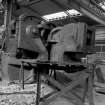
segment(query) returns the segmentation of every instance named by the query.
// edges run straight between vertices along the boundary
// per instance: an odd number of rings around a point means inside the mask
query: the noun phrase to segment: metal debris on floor
[[[0,85],[0,105],[35,105],[36,97],[37,84],[25,84],[25,88],[24,90],[17,84],[12,84],[8,86],[4,86]],[[48,85],[42,84],[41,87],[41,97],[47,94],[48,94],[48,93],[53,91],[52,88],[51,89]]]
[[[3,84],[1,85],[0,86],[0,105],[35,105],[36,99],[37,84],[25,84],[25,89],[23,90],[19,84],[14,84],[6,85],[6,83],[4,83],[4,86],[3,83],[0,83],[1,84]],[[105,105],[105,94],[101,91],[102,89],[105,90],[105,87],[100,87],[98,86],[94,88],[94,105]],[[69,102],[65,99],[61,97],[58,98],[53,102],[50,104],[48,105],[75,105]],[[44,83],[42,83],[41,88],[41,97],[42,97],[47,94],[54,91],[53,90],[53,89]],[[89,105],[87,101],[86,100],[85,105]],[[99,90],[102,92],[97,91]]]

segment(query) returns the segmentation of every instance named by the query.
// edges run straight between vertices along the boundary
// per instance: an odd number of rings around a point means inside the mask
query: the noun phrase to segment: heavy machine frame
[[[65,12],[69,18],[70,17],[71,17],[69,13],[65,10],[69,9],[69,7],[77,9],[79,11],[89,17],[101,24],[105,25],[104,15],[103,13],[105,12],[104,9],[102,9],[99,5],[100,2],[98,2],[94,0],[88,1],[90,0],[79,0],[71,1],[73,0],[67,1],[69,0],[63,0],[62,3],[58,0],[52,0],[54,1],[50,1],[52,2],[61,8],[63,10],[67,12]],[[37,15],[38,16],[39,16],[39,20],[41,20],[46,21],[46,20],[40,17],[41,15],[37,10],[33,10],[31,6],[32,5],[36,3],[40,3],[42,1],[24,1],[26,0],[20,1],[22,0],[18,1],[18,0],[13,1],[3,0],[5,1],[1,1],[3,2],[5,6],[3,7],[5,7],[4,14],[4,25],[7,33],[6,35],[7,39],[6,37],[7,41],[9,37],[8,37],[11,33],[11,26],[8,25],[11,25],[12,20],[14,20],[14,19],[18,13],[16,14],[14,14],[15,12],[13,14],[13,10],[17,10],[15,9],[18,8],[15,4],[18,4],[20,9],[21,8],[23,8],[21,7],[27,8]],[[20,11],[22,10],[18,10],[17,12]],[[8,44],[8,41],[7,42]]]
[[[95,4],[94,0],[92,0],[92,2],[93,3],[89,4],[90,2],[85,0],[75,0],[75,2],[71,0],[63,0],[64,5],[58,0],[50,0],[53,2],[61,8],[65,10],[66,9],[65,5],[67,6],[71,6],[75,8],[80,11],[86,15],[87,15],[94,20],[100,23],[105,25],[105,21],[103,17],[104,17],[102,13],[103,12],[105,12],[105,11]],[[40,66],[50,69],[49,68],[56,70],[61,69],[65,70],[70,69],[71,65],[79,65],[75,63],[64,64],[63,65],[58,62],[45,62],[47,61],[40,62],[42,61],[36,62],[36,63],[29,60],[28,61],[23,59],[20,60],[20,61],[23,78],[23,89],[24,87],[24,74],[23,63],[27,63],[31,65],[36,71],[37,69],[37,79],[38,83],[37,88],[37,97],[36,104],[39,105],[40,97],[40,76],[41,72],[40,69],[44,69]],[[22,3],[17,0],[18,1],[14,2],[11,0],[5,0],[4,2],[5,6],[5,10],[4,23],[6,31],[5,32],[5,47],[7,54],[8,52],[8,46],[9,38],[11,35],[11,28],[12,18],[13,18],[13,22],[16,19],[15,14],[14,15],[12,11],[13,7],[13,3],[19,3],[20,6],[24,6],[35,12],[29,5],[33,5],[31,4],[35,3],[39,1],[24,2]],[[78,77],[80,80],[76,81],[75,79],[71,85],[71,83],[66,86],[68,87],[63,86],[61,89],[62,85],[60,84],[55,80],[51,78],[47,75],[45,73],[45,77],[54,85],[59,89],[57,90],[61,90],[61,94],[59,91],[50,101],[48,99],[46,102],[47,104],[53,100],[54,100],[56,96],[59,96],[64,95],[66,98],[65,92],[79,84],[81,80],[81,76],[78,76]],[[82,74],[84,77],[82,79],[86,79],[86,81],[88,80],[86,89],[85,94],[87,91],[88,90],[89,92],[89,96],[91,96],[91,99],[89,99],[90,105],[94,105],[92,97],[92,92],[93,74],[94,71],[91,64],[87,64],[89,65],[83,64],[78,64],[80,65],[86,65],[87,68],[87,70],[90,70]],[[74,97],[80,105],[84,105],[82,101],[81,101],[71,93],[69,93],[69,96]],[[70,16],[67,11],[66,13],[70,18]],[[90,8],[95,8],[93,9],[88,9]],[[41,20],[41,17],[38,19]],[[46,21],[43,19],[42,19],[42,20]],[[79,2],[81,1],[81,3]],[[85,7],[84,5],[85,3]],[[38,15],[40,15],[39,13]],[[13,15],[14,17],[12,17]],[[89,72],[89,76],[88,74]],[[87,88],[88,86],[88,89]]]

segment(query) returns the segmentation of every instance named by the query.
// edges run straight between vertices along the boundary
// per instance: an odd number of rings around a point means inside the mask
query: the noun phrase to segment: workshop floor
[[[0,105],[35,105],[36,95],[36,84],[31,84],[25,85],[25,89],[23,90],[20,86],[19,84],[12,84],[8,86],[7,85],[6,81],[5,83],[1,82],[0,85]],[[95,86],[94,90],[94,101],[95,105],[105,105],[105,92],[102,93],[104,94],[97,93],[95,90],[103,89],[104,90],[105,88],[104,87],[100,88],[98,87],[96,88]],[[71,102],[63,98],[58,98],[53,102],[48,105],[75,105],[71,103],[69,103]],[[41,96],[43,96],[53,91],[53,89],[47,85],[43,83],[41,87],[42,87],[41,90]],[[88,105],[90,104],[86,103],[84,104]]]
[[[6,80],[5,83],[1,83],[0,88],[0,105],[35,105],[36,98],[36,94],[37,88],[36,89],[37,85],[35,84],[25,84],[25,89],[23,90],[21,86],[19,84],[15,84],[7,85]],[[50,88],[50,87],[45,84],[42,84],[41,87],[41,97],[42,97],[50,92],[54,91]]]
[[[31,84],[25,85],[25,89],[23,90],[20,86],[19,84],[15,84],[7,85],[8,83],[8,81],[4,81],[0,82],[0,105],[35,105],[36,97],[36,84]],[[105,105],[105,84],[102,84],[98,83],[93,86],[95,86],[94,89],[94,105]],[[69,101],[66,99],[62,98],[58,98],[53,102],[48,105],[75,105],[73,104]],[[53,91],[53,89],[47,85],[46,84],[42,84],[41,92],[41,96],[43,96]],[[62,82],[63,80],[63,83],[66,79],[62,77],[63,76],[59,74],[60,81]],[[85,105],[89,105],[87,101],[85,104]],[[100,91],[101,89],[101,93],[96,92],[96,91]]]

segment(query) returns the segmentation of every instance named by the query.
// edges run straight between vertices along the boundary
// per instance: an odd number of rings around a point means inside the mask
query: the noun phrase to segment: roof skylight
[[[62,11],[63,12],[59,12],[47,15],[42,16],[43,18],[48,20],[55,19],[62,17],[67,17],[67,14],[66,13]]]
[[[103,2],[99,4],[105,11],[105,2]]]
[[[64,11],[51,14],[42,16],[42,18],[43,18],[48,21],[55,20],[59,20],[63,18],[67,18],[65,17],[69,16],[65,13],[68,12],[68,14],[70,14],[71,17],[75,16],[78,16],[83,15],[77,11],[73,9],[71,10],[67,10],[66,12]]]

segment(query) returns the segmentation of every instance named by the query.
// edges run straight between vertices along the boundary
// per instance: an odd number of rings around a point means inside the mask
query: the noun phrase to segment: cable
[[[2,53],[3,49],[5,45],[6,37],[6,36],[5,34],[4,36],[5,32],[3,32],[4,37],[1,47],[0,52],[0,56]]]

